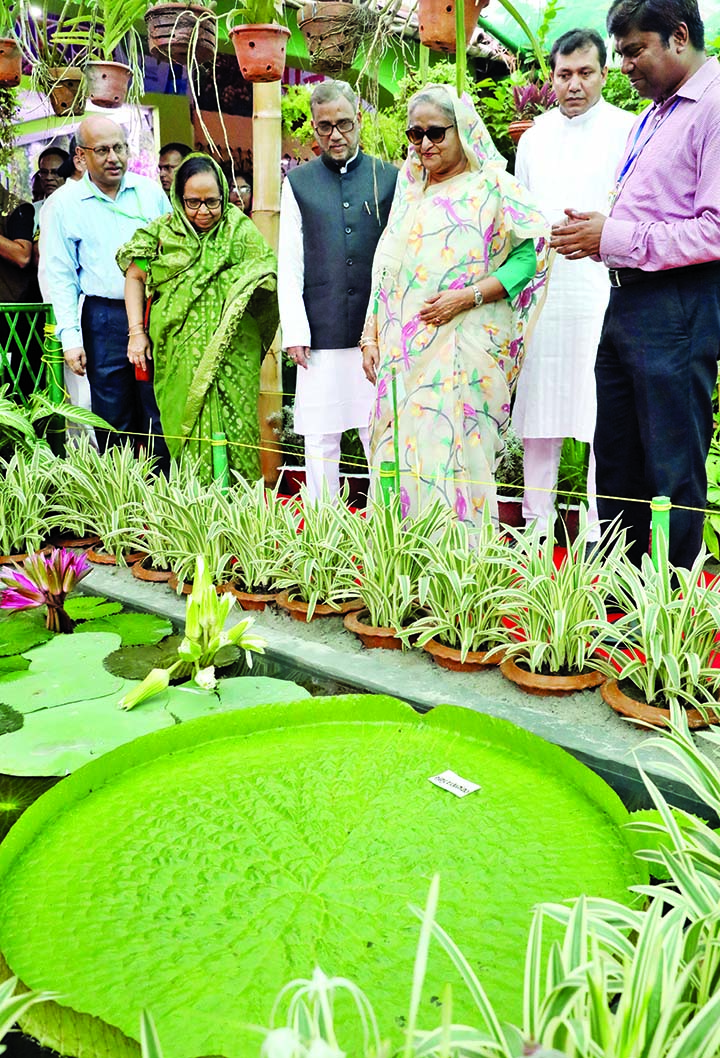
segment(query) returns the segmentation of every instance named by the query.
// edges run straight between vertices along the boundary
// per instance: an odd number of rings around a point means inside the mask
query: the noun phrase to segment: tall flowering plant
[[[47,553],[37,553],[26,558],[22,566],[0,574],[0,609],[18,611],[43,606],[47,607],[46,625],[49,630],[60,633],[72,633],[74,624],[64,609],[65,598],[91,570],[91,565],[83,554],[66,548],[53,548]]]

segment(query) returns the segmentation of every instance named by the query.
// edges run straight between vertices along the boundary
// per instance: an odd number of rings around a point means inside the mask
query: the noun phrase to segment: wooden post
[[[281,82],[253,83],[253,220],[273,250],[277,253],[279,228],[281,136]],[[269,486],[273,486],[278,478],[282,457],[275,431],[281,426],[283,404],[280,335],[278,331],[261,367],[259,407],[261,450],[260,454],[263,477]]]

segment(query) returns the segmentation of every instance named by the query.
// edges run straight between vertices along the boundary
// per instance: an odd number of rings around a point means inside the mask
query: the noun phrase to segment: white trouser
[[[323,483],[326,482],[329,495],[332,499],[338,494],[340,486],[339,475],[340,453],[342,432],[331,434],[305,434],[305,445],[306,481],[310,501],[316,501],[323,496]],[[358,432],[368,462],[370,457],[368,427],[359,427]]]
[[[554,511],[557,481],[563,438],[523,438],[524,452],[524,479],[525,489],[523,497],[522,511],[526,524],[536,523],[545,531]],[[595,491],[596,467],[593,450],[591,445],[587,479],[588,525],[592,527],[588,535],[589,540],[596,540],[600,538],[600,529]]]

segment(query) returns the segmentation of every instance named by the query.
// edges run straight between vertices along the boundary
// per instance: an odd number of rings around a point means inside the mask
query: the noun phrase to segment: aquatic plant
[[[51,631],[59,633],[69,633],[73,631],[74,623],[66,612],[64,606],[66,597],[91,570],[91,565],[83,554],[66,548],[53,548],[47,553],[37,553],[25,559],[23,566],[0,574],[0,608],[18,611],[47,605],[46,627]]]

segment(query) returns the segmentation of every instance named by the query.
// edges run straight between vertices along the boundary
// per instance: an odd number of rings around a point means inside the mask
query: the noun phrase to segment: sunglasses
[[[423,128],[419,126],[413,126],[407,129],[405,134],[410,143],[415,146],[420,146],[425,137],[433,144],[439,144],[444,140],[447,130],[455,127],[453,123],[447,126],[440,126],[434,125],[427,128]]]

